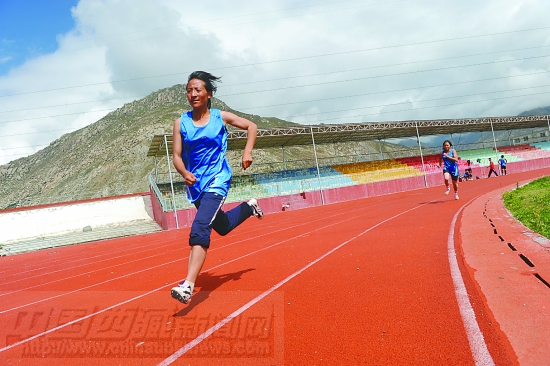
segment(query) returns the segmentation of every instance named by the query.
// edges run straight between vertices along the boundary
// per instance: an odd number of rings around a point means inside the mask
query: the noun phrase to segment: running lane
[[[261,222],[252,218],[227,237],[215,237],[191,304],[186,306],[173,301],[169,294],[170,286],[183,278],[188,250],[185,246],[188,229],[90,244],[1,258],[0,305],[0,359],[9,364],[213,364],[370,364],[476,365],[472,348],[485,347],[490,355],[489,361],[499,365],[517,364],[513,351],[491,315],[474,281],[464,278],[466,288],[482,333],[481,344],[472,345],[468,338],[455,293],[448,253],[449,231],[461,208],[470,200],[501,185],[541,174],[534,172],[460,184],[460,201],[444,196],[440,187],[268,215]],[[463,265],[458,251],[459,267]]]

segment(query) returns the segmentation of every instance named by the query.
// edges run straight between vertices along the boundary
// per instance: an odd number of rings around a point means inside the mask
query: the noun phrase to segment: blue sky
[[[205,70],[223,78],[216,96],[235,110],[267,117],[276,117],[302,124],[344,123],[513,116],[525,111],[550,105],[550,0],[278,0],[202,1],[165,0],[0,0],[0,165],[36,152],[61,136],[96,122],[111,111],[160,89],[183,83],[191,71]]]
[[[74,21],[71,15],[71,8],[77,4],[78,0],[55,0],[51,1],[39,0],[0,0],[0,75],[7,73],[10,68],[23,64],[27,59],[55,51],[58,45],[56,36],[67,32],[74,27]]]

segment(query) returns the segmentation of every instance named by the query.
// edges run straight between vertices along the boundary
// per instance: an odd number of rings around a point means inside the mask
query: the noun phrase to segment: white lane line
[[[155,289],[119,303],[110,306],[106,308],[79,318],[35,335],[0,349],[0,353],[18,346],[66,327],[113,309],[144,297],[148,295],[166,288],[166,284]],[[316,229],[284,240],[264,248],[246,254],[242,256],[215,266],[202,272],[207,272],[211,270],[236,261],[254,254],[289,241],[293,239],[307,235],[316,231],[348,221],[349,221],[358,217],[356,216],[337,222]],[[173,285],[181,282],[181,280],[167,284],[169,285]],[[341,214],[332,215],[332,217],[338,216]],[[359,209],[356,211],[361,211],[364,209]],[[228,244],[227,246],[234,245],[232,244]],[[350,211],[348,211],[348,217]]]
[[[454,236],[454,232],[458,216],[466,206],[477,198],[476,197],[461,207],[452,220],[448,237],[448,257],[457,300],[460,312],[468,339],[470,347],[476,366],[495,366],[494,362],[489,352],[482,333],[476,319],[475,313],[469,299],[468,295],[458,263],[455,250]]]
[[[120,250],[114,250],[108,253],[103,252],[103,253],[92,256],[84,256],[80,253],[74,256],[69,256],[61,258],[57,258],[43,267],[39,267],[25,270],[26,271],[17,271],[17,268],[9,267],[6,271],[0,272],[0,277],[4,278],[9,277],[19,276],[38,271],[43,271],[53,267],[55,268],[59,266],[59,264],[68,263],[73,264],[85,261],[84,265],[88,264],[91,259],[107,257],[118,254],[122,252],[133,251],[130,253],[141,253],[135,250],[158,242],[156,241],[146,243],[133,246]],[[27,277],[4,283],[2,284],[7,284],[28,279],[45,274],[49,274],[49,271],[44,273],[40,273],[32,277]],[[54,250],[63,249],[67,247],[58,247],[54,248],[49,248],[45,250]],[[92,263],[97,263],[110,259],[108,258]],[[28,252],[20,255],[30,254],[36,252]],[[86,244],[98,243],[96,242],[81,243]],[[14,269],[16,272],[12,273],[10,272]],[[75,268],[82,265],[79,265],[71,268]],[[152,250],[150,249],[145,249],[145,251]]]
[[[55,273],[90,265],[98,264],[104,262],[120,258],[132,256],[149,251],[159,251],[159,249],[175,245],[172,243],[165,244],[158,246],[157,243],[166,243],[166,239],[155,240],[147,241],[143,244],[132,245],[120,250],[114,250],[111,252],[99,254],[99,255],[84,257],[84,259],[80,253],[78,259],[73,259],[72,256],[65,257],[49,264],[49,265],[20,272],[4,274],[0,270],[0,278],[4,279],[8,277],[21,276],[28,273],[47,270],[47,269],[59,267],[59,264],[71,262],[72,267],[66,267],[48,272],[42,272],[28,277],[20,278],[6,282],[2,282],[0,285],[6,285],[22,281],[26,281],[33,278],[42,277]],[[265,231],[259,228],[250,230],[249,232],[259,231],[263,232]],[[91,259],[104,258],[94,262],[90,261]],[[143,247],[147,249],[139,251],[136,250]],[[82,264],[74,265],[78,262],[86,262]],[[118,253],[124,253],[114,257],[110,256],[120,254]],[[63,249],[61,248],[50,248],[53,249]],[[0,296],[4,296],[6,294],[0,294]],[[149,248],[154,245],[153,249]]]
[[[402,212],[394,216],[380,222],[364,231],[352,238],[340,244],[323,255],[289,276],[269,289],[247,303],[238,309],[221,321],[203,333],[170,356],[157,365],[162,366],[166,366],[172,363],[196,346],[222,327],[251,307],[292,279],[345,245],[377,227],[399,216],[423,206],[423,204]]]
[[[92,313],[69,322],[65,323],[64,324],[40,333],[20,341],[4,347],[0,349],[0,353],[1,353],[15,347],[26,343],[33,340],[69,326],[110,310],[146,296],[155,292],[165,287],[163,286],[145,293],[135,297],[127,300],[108,307],[99,311]],[[176,284],[177,282],[171,283]]]
[[[111,279],[100,282],[87,286],[79,288],[75,290],[69,291],[53,296],[52,296],[35,301],[4,310],[0,311],[0,314],[2,314],[22,308],[30,305],[34,305],[39,303],[69,295],[87,289],[117,280],[125,278],[144,272],[157,268],[163,267],[163,266],[181,261],[179,257],[178,259],[150,267],[124,275],[119,276]],[[124,304],[124,302],[120,304]]]
[[[0,314],[2,314],[22,308],[30,305],[34,305],[43,302],[75,293],[87,289],[107,283],[120,279],[126,278],[143,272],[161,267],[170,264],[172,264],[186,258],[184,257],[140,270],[127,274],[116,277],[100,282],[60,294],[45,298],[4,310],[0,310]],[[289,229],[311,224],[310,223],[323,220],[324,222],[327,218],[348,215],[350,211],[348,211],[321,218],[310,222],[297,224],[293,226],[287,227],[271,232],[264,232],[263,234],[233,242],[229,244],[212,249],[210,251],[218,250],[224,248],[243,242],[259,238],[263,236],[267,236],[280,231],[286,231]],[[354,211],[362,211],[362,208]],[[263,250],[271,247],[267,247],[262,249]],[[349,220],[347,219],[341,222]],[[232,261],[224,263],[230,263]],[[283,243],[281,242],[277,244]],[[56,280],[55,282],[60,280]]]
[[[121,266],[128,264],[138,262],[150,258],[166,255],[167,253],[180,251],[183,248],[179,247],[180,248],[162,252],[162,253],[140,258],[136,260],[128,261],[107,267],[104,267],[86,272],[79,273],[75,275],[47,282],[43,282],[33,286],[0,293],[0,297],[42,286],[53,283],[63,281],[85,275]],[[40,277],[69,270],[73,270],[77,268],[91,265],[95,265],[100,263],[131,256],[148,251],[158,251],[162,248],[175,246],[171,243],[159,246],[155,246],[155,248],[137,252],[133,251],[128,254],[125,254],[118,256],[100,260],[95,262],[89,262],[68,268],[63,268],[49,272],[35,275],[0,284],[2,286],[22,281],[26,281],[33,278]],[[230,244],[211,249],[211,251],[217,250],[249,240],[253,240],[266,235],[265,233],[254,237],[249,237],[246,239],[235,241]],[[134,248],[130,247],[122,251],[126,252],[130,251]],[[158,242],[154,241],[147,245],[152,245]],[[89,259],[94,257],[87,257]]]
[[[64,267],[59,270],[54,270],[50,272],[44,272],[28,277],[16,279],[9,282],[2,282],[0,285],[6,285],[22,281],[26,281],[33,278],[40,277],[54,273],[89,265],[96,264],[115,259],[133,255],[149,251],[157,251],[161,248],[172,246],[174,245],[173,243],[157,246],[153,249],[148,248],[159,243],[165,243],[166,239],[150,240],[143,244],[132,245],[120,250],[115,250],[108,253],[104,253],[92,256],[88,256],[84,258],[79,254],[77,259],[73,259],[73,256],[65,257],[42,267],[30,269],[25,271],[18,271],[15,273],[9,273],[5,274],[4,271],[0,271],[0,278],[4,279],[8,277],[19,276],[32,272],[41,271],[54,267],[59,267],[59,264],[69,262],[73,265],[78,262],[86,262],[72,267]],[[257,231],[265,232],[265,225],[261,228],[255,229],[251,229],[247,232],[249,233]],[[100,258],[104,257],[108,257],[95,262],[90,262],[91,259]],[[114,257],[109,257],[123,252],[124,254]],[[136,251],[136,249],[141,249],[142,247],[147,249],[140,251]],[[61,248],[50,248],[53,250]],[[0,294],[0,296],[4,296],[6,294]],[[122,240],[127,238],[118,238]],[[276,227],[280,227],[278,223]],[[5,271],[6,272],[12,271],[11,270]]]
[[[0,297],[42,286],[58,282],[60,282],[85,275],[103,271],[114,268],[146,260],[152,258],[166,255],[168,253],[181,251],[182,247],[176,249],[165,251],[159,254],[155,254],[147,257],[142,257],[138,259],[125,262],[106,267],[104,267],[86,272],[79,273],[75,275],[37,284],[35,285],[6,292],[0,293]],[[69,268],[71,270],[81,266],[94,265],[103,262],[126,257],[139,253],[141,252],[133,252],[131,253],[95,262],[87,263],[77,266]],[[211,251],[219,250],[220,249],[243,242],[256,239],[269,234],[264,233],[254,237],[250,237],[222,246],[220,246],[210,250]],[[63,268],[55,271],[46,273],[7,283],[7,284],[19,281],[27,280],[31,278],[43,276],[58,272],[67,271],[67,268]],[[161,248],[174,246],[174,243],[156,247],[146,251],[150,251],[154,250],[157,251]],[[288,228],[284,229],[278,230],[274,232],[287,230]],[[114,278],[108,281],[119,279],[120,277]],[[105,282],[92,285],[93,286],[105,283]],[[188,257],[183,257],[182,261]],[[0,311],[1,315],[4,311]],[[168,262],[168,264],[173,262]]]
[[[108,259],[103,259],[99,261],[80,264],[80,265],[72,267],[66,267],[49,272],[44,273],[40,273],[36,275],[19,279],[17,280],[0,284],[0,286],[8,285],[15,282],[19,282],[33,279],[34,278],[48,276],[60,272],[72,271],[80,267],[90,266],[117,259],[136,255],[145,252],[150,252],[154,251],[157,252],[161,249],[167,247],[175,245],[173,244],[172,244],[155,247],[144,251],[121,255],[117,257],[113,257]],[[0,297],[12,294],[16,292],[24,291],[29,289],[46,285],[56,282],[62,281],[100,271],[103,271],[112,268],[117,267],[151,258],[158,257],[182,248],[179,248],[158,254],[154,254],[147,257],[140,257],[140,259],[135,259],[131,261],[121,263],[106,267],[103,267],[89,271],[47,282],[43,282],[32,286],[21,288],[7,292],[0,293]]]
[[[105,271],[111,269],[122,266],[142,261],[156,257],[163,256],[167,254],[172,252],[181,250],[181,248],[176,250],[165,251],[159,254],[155,254],[147,257],[142,257],[138,259],[117,264],[92,270],[87,272],[81,272],[77,274],[71,276],[60,278],[56,280],[52,280],[47,282],[39,283],[35,285],[6,292],[0,293],[0,297],[9,295],[14,293],[26,291],[35,288],[40,287],[54,283],[64,281],[82,276],[88,275],[97,272]],[[44,274],[44,276],[52,274],[58,272],[67,271],[67,269],[62,269],[51,272]],[[160,251],[158,250],[166,246],[160,246],[150,250]],[[125,256],[113,257],[112,260],[120,258],[127,257],[127,255],[123,255]],[[108,260],[98,262],[90,263],[90,265],[95,265]],[[71,270],[76,269],[76,266],[68,269]],[[37,275],[29,278],[38,277],[41,275]],[[169,245],[173,247],[173,244]],[[84,264],[83,266],[88,265]]]

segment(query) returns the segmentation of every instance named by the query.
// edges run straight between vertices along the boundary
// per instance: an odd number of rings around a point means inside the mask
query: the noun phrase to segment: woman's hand
[[[196,182],[196,178],[193,173],[187,171],[181,175],[183,176],[183,177],[185,181],[186,185],[191,186],[195,184]]]
[[[243,154],[242,159],[242,169],[245,170],[249,167],[250,167],[253,161],[252,156],[253,155],[249,152],[245,151]]]

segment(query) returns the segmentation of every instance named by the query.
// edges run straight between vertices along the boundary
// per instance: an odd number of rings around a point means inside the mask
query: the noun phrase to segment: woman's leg
[[[219,234],[223,236],[226,235],[243,222],[251,216],[252,216],[253,212],[249,204],[244,202],[227,212],[223,212],[222,210],[219,210],[212,224],[213,229]]]
[[[196,279],[201,270],[206,258],[207,251],[208,249],[203,247],[199,245],[194,245],[191,249],[189,257],[188,266],[188,272],[186,278],[187,281],[193,283],[193,286],[196,281]]]
[[[205,193],[195,204],[197,211],[195,218],[192,224],[189,239],[189,244],[191,247],[188,264],[188,270],[186,278],[184,282],[171,290],[172,297],[186,304],[191,300],[195,282],[204,264],[210,243],[210,237],[212,229],[212,224],[226,197],[211,193]]]
[[[192,246],[199,245],[208,249],[210,245],[210,237],[213,223],[221,209],[225,199],[226,198],[215,193],[205,192],[199,201],[195,202],[195,206],[197,207],[197,212],[194,220],[192,224],[189,239],[189,245]]]
[[[448,194],[450,190],[450,185],[449,181],[451,178],[450,173],[446,171],[444,173],[444,180],[446,188],[445,195],[449,195]]]
[[[456,200],[460,199],[459,198],[458,193],[458,174],[457,176],[453,176],[452,182],[454,191],[455,199]]]

